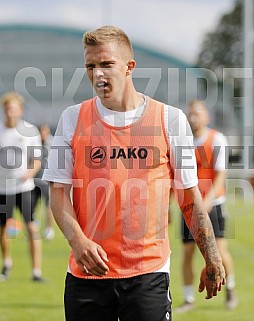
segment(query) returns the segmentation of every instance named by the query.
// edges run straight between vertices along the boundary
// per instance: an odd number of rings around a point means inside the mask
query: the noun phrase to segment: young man
[[[197,163],[197,171],[199,182],[199,187],[205,208],[209,215],[215,234],[217,246],[221,255],[226,274],[227,283],[226,284],[226,305],[228,309],[232,309],[236,307],[238,302],[236,297],[233,264],[232,258],[228,250],[227,240],[225,238],[225,212],[224,208],[225,196],[225,187],[226,169],[227,163],[225,155],[225,151],[227,144],[226,139],[223,134],[213,129],[208,128],[209,119],[208,110],[202,101],[192,101],[188,107],[188,118],[194,137],[194,141]],[[187,312],[193,309],[195,299],[193,285],[194,280],[193,259],[195,251],[195,242],[184,220],[182,220],[182,234],[184,247],[183,252],[183,263],[182,263],[184,287],[184,303],[175,310],[180,313]]]
[[[0,123],[0,218],[0,242],[3,259],[3,267],[0,276],[0,280],[7,280],[9,273],[12,266],[12,262],[8,240],[6,236],[6,223],[7,219],[12,217],[14,208],[18,207],[22,215],[26,225],[29,242],[30,253],[32,261],[32,280],[42,282],[41,263],[41,242],[38,232],[38,228],[33,218],[34,204],[32,197],[32,192],[34,188],[34,177],[40,168],[41,165],[40,156],[41,141],[39,132],[37,128],[22,119],[24,111],[24,98],[15,92],[8,92],[1,98],[5,118]]]
[[[84,34],[84,57],[86,69],[97,96],[82,103],[68,108],[63,112],[55,135],[48,162],[48,168],[44,172],[44,179],[50,182],[52,210],[56,221],[72,248],[66,280],[65,297],[65,312],[67,321],[82,320],[92,321],[103,320],[111,321],[144,320],[148,321],[171,320],[171,300],[169,290],[169,276],[170,252],[167,231],[167,220],[169,193],[172,176],[182,187],[179,196],[183,213],[205,259],[206,267],[202,272],[199,291],[207,290],[207,300],[216,295],[224,281],[224,271],[209,218],[202,206],[202,201],[198,189],[193,148],[187,148],[186,154],[191,158],[191,170],[176,167],[175,145],[192,146],[192,137],[186,133],[187,124],[185,116],[180,110],[156,101],[137,92],[132,82],[132,73],[136,65],[130,40],[124,32],[114,26],[107,26]]]

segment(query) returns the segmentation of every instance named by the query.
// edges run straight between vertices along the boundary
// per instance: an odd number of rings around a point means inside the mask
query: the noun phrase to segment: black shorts
[[[67,274],[65,288],[65,311],[66,321],[117,321],[119,317],[119,321],[171,321],[171,298],[169,288],[169,274],[157,272],[129,278],[113,279],[85,279],[77,278],[68,273]]]
[[[42,198],[44,199],[47,206],[48,206],[49,202],[49,187],[47,182],[42,180],[39,178],[34,178],[35,188],[33,191],[34,195],[34,199],[35,203],[39,200],[38,199]]]
[[[216,205],[218,206],[214,206],[209,214],[209,217],[211,221],[213,227],[214,233],[216,238],[223,238],[225,235],[225,216],[224,209],[223,205]],[[193,237],[188,228],[182,216],[181,232],[182,234],[182,239],[184,243],[190,242],[194,242],[194,241]]]
[[[25,222],[28,223],[34,220],[33,213],[34,213],[35,203],[34,198],[33,191],[28,191],[26,192],[20,193],[12,195],[0,195],[0,226],[2,226],[6,225],[6,221],[13,216],[13,212],[16,207],[19,209],[22,215]]]

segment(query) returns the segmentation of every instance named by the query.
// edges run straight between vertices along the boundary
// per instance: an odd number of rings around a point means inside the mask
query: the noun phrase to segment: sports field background
[[[52,241],[43,241],[43,273],[49,282],[43,284],[33,283],[31,279],[31,272],[26,239],[22,231],[12,242],[12,251],[14,262],[14,266],[9,280],[5,282],[0,282],[0,321],[43,321],[47,320],[58,321],[64,320],[63,307],[63,291],[69,248],[65,240],[56,228],[56,238]],[[250,203],[243,203],[239,197],[236,201],[232,194],[228,199],[227,207],[230,218],[228,222],[229,247],[234,259],[238,294],[240,302],[238,307],[232,311],[227,311],[224,307],[225,292],[220,293],[218,297],[207,301],[204,293],[196,295],[196,310],[184,314],[173,314],[173,321],[215,321],[219,320],[228,321],[252,321],[254,316],[253,292],[254,288],[254,279],[253,275],[254,267],[254,205]],[[173,299],[173,308],[182,303],[181,262],[182,245],[179,236],[179,214],[175,208],[173,212],[172,222],[169,227],[171,245],[173,249],[171,259],[171,292]],[[201,256],[197,251],[195,262],[196,268],[196,289],[198,285],[199,273],[203,264]],[[43,219],[39,213],[37,218],[43,223]]]

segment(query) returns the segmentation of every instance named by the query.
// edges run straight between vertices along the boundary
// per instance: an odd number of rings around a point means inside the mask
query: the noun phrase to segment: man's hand
[[[207,294],[205,298],[210,300],[213,296],[217,296],[217,292],[222,290],[221,289],[222,285],[225,285],[225,271],[223,265],[220,263],[217,264],[212,264],[208,266],[210,267],[207,266],[201,271],[199,288],[199,292],[203,292],[205,288],[207,293]]]
[[[106,263],[108,262],[107,255],[100,245],[90,240],[84,236],[82,239],[76,240],[71,245],[75,259],[80,269],[83,273],[98,276],[100,277],[106,275],[109,269]]]
[[[27,170],[26,172],[21,178],[22,181],[25,181],[34,177],[34,172],[31,170]]]
[[[27,169],[23,176],[20,178],[24,181],[25,181],[29,179],[34,178],[38,171],[40,170],[41,166],[41,161],[37,159],[36,159],[32,162],[34,163],[29,164],[29,169]]]

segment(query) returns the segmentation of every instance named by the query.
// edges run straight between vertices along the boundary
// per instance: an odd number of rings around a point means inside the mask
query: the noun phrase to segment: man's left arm
[[[217,292],[221,290],[222,285],[225,284],[225,272],[222,264],[222,260],[218,251],[214,234],[212,225],[208,215],[204,208],[201,196],[198,187],[196,186],[181,191],[182,197],[180,197],[179,203],[186,223],[191,232],[200,251],[204,258],[206,264],[205,268],[201,272],[199,288],[199,293],[206,289],[207,294],[205,299],[209,299],[217,295]]]

